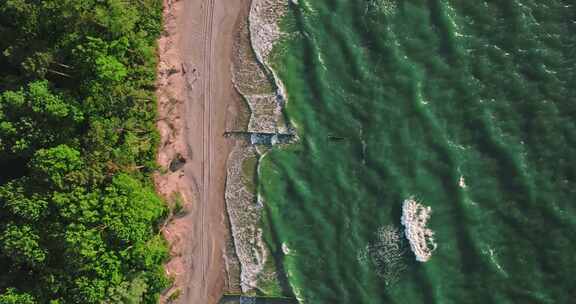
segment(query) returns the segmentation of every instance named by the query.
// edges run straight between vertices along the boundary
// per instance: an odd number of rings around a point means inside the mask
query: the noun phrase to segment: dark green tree
[[[19,263],[30,266],[39,266],[46,260],[46,251],[40,246],[39,242],[40,238],[37,232],[33,228],[28,225],[20,225],[12,223],[9,223],[0,234],[0,247],[2,254],[16,262]]]
[[[116,240],[125,243],[135,243],[143,241],[151,237],[153,232],[152,227],[155,222],[163,215],[164,210],[162,202],[155,194],[152,189],[144,187],[135,179],[125,174],[120,174],[114,178],[110,186],[106,187],[102,204],[102,220],[107,229]]]
[[[55,144],[69,141],[83,117],[82,113],[76,104],[60,95],[52,93],[46,80],[29,83],[26,89],[22,88],[16,91],[6,91],[0,94],[0,157],[4,158],[25,157],[30,157],[36,149],[48,147]]]
[[[45,215],[48,205],[48,201],[43,195],[36,193],[30,194],[26,187],[29,183],[29,178],[24,177],[18,180],[12,181],[4,185],[0,186],[0,207],[9,212],[12,216],[32,222],[37,221]]]
[[[35,304],[37,303],[34,298],[30,295],[25,293],[21,293],[17,292],[17,290],[13,288],[8,288],[4,293],[0,294],[0,304]]]
[[[53,148],[37,150],[34,155],[31,161],[30,166],[33,174],[36,179],[42,181],[46,184],[54,187],[57,189],[64,189],[68,185],[81,183],[81,173],[79,171],[84,164],[79,151],[78,151],[63,144]]]

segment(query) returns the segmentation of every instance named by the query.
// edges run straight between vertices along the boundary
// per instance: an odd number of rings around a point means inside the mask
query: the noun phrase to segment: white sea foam
[[[282,246],[282,251],[285,255],[289,255],[291,252],[291,251],[287,244],[283,242],[281,248]]]
[[[416,257],[416,261],[424,262],[428,261],[432,255],[433,251],[438,247],[434,240],[434,235],[433,231],[426,227],[426,226],[431,214],[431,207],[425,206],[416,201],[412,196],[403,202],[401,222],[405,229],[405,236],[409,241],[410,247]]]
[[[407,267],[405,261],[406,246],[400,230],[391,225],[387,225],[379,228],[376,233],[376,239],[358,250],[357,255],[357,259],[360,264],[370,267],[377,275],[384,280],[386,287],[393,286],[399,279],[401,274]]]
[[[505,277],[508,277],[508,274],[504,269],[499,263],[497,259],[497,255],[496,250],[490,247],[487,247],[487,249],[481,251],[485,254],[488,255],[491,262],[496,268],[500,274],[501,274]]]
[[[466,189],[467,187],[467,185],[465,181],[464,176],[460,176],[458,183],[458,186],[463,189]]]

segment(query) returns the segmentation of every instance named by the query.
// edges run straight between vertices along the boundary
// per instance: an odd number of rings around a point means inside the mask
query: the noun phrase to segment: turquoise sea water
[[[565,0],[495,0],[491,1],[443,0],[298,0],[284,25],[292,35],[282,43],[276,63],[289,95],[287,114],[297,126],[301,142],[286,149],[274,149],[263,161],[259,188],[266,197],[270,242],[280,255],[280,244],[286,244],[291,253],[280,258],[292,284],[306,303],[576,303],[576,2]],[[374,269],[357,262],[357,251],[371,241],[377,228],[390,224],[400,228],[401,202],[412,195],[434,210],[429,225],[435,231],[438,247],[429,263],[418,263],[408,254],[408,267],[396,284],[387,288]]]

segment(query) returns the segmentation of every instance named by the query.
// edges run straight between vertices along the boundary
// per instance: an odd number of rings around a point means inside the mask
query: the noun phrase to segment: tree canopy
[[[166,215],[165,204],[154,192],[150,175],[156,170],[155,153],[158,137],[155,127],[156,112],[154,95],[156,62],[155,45],[161,30],[162,0],[0,0],[0,128],[0,193],[0,304],[139,303],[156,303],[159,293],[169,285],[162,266],[168,256],[167,247],[157,228],[159,222]]]

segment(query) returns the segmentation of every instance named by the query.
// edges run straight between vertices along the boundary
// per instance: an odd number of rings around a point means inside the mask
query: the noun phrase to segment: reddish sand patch
[[[232,146],[232,140],[224,137],[224,132],[235,125],[234,114],[240,112],[242,104],[232,84],[231,77],[231,64],[236,21],[245,14],[251,0],[184,0],[178,1],[164,0],[164,32],[159,41],[159,58],[157,91],[159,116],[157,126],[162,137],[157,162],[168,172],[154,176],[158,192],[168,200],[178,193],[182,197],[184,213],[170,221],[162,232],[170,244],[172,258],[166,266],[166,273],[175,279],[175,285],[163,295],[162,302],[174,292],[180,289],[181,295],[176,302],[188,304],[200,303],[204,304],[217,303],[222,293],[226,276],[223,255],[223,251],[228,232],[226,228],[224,194],[226,174],[226,160]]]

